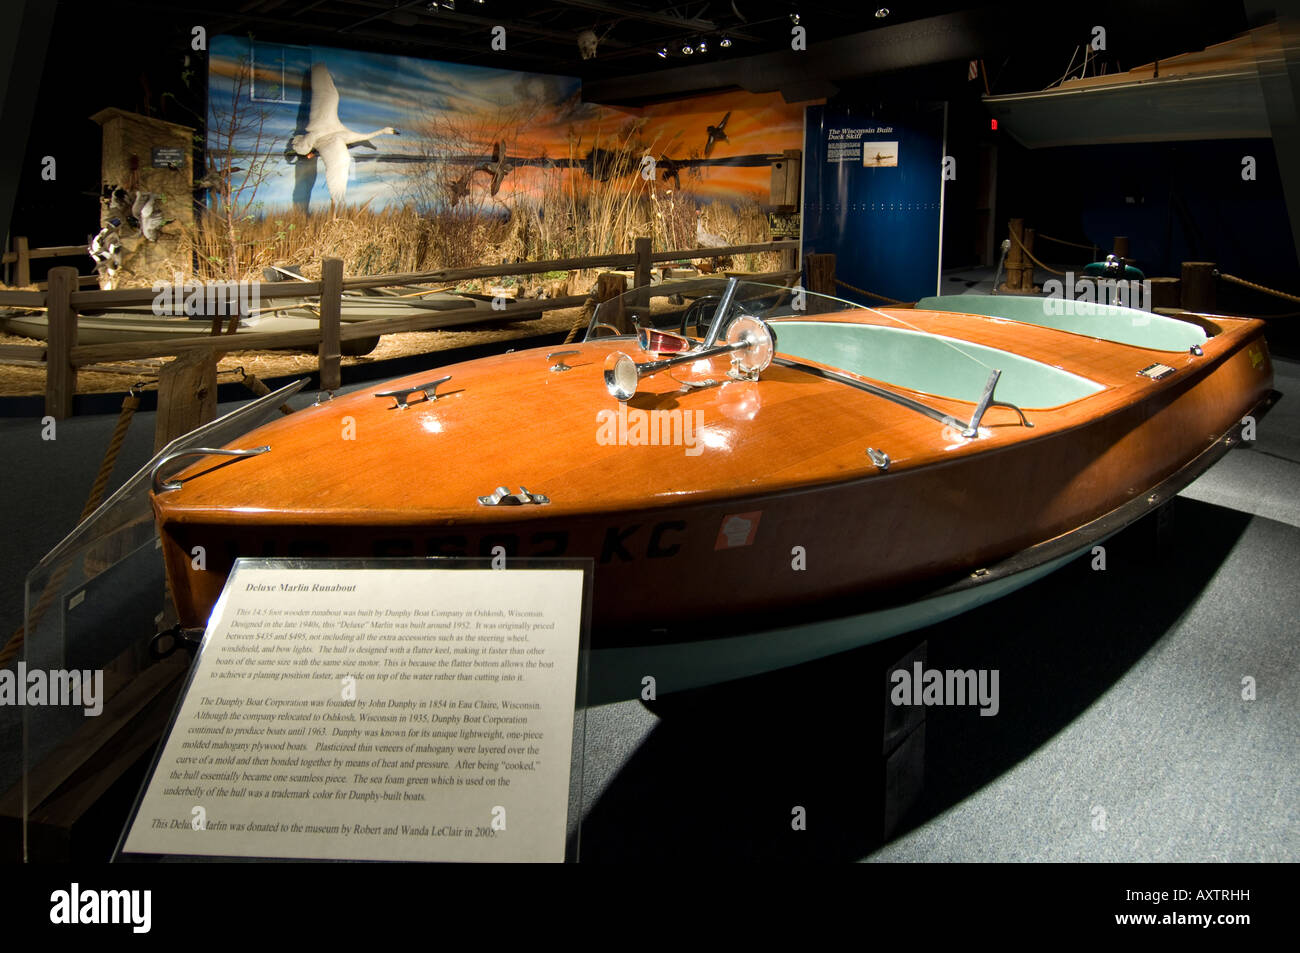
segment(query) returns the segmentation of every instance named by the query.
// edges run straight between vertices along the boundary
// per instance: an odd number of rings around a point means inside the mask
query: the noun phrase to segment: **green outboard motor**
[[[1086,265],[1083,272],[1085,276],[1112,279],[1136,280],[1140,281],[1145,279],[1144,273],[1139,269],[1131,265],[1125,265],[1121,259],[1111,253],[1104,262],[1094,262]]]

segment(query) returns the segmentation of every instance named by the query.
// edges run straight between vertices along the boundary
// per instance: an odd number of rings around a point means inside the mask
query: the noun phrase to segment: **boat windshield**
[[[702,340],[708,338],[709,330],[730,285],[735,287],[722,325],[741,315],[750,315],[767,321],[849,311],[870,312],[874,310],[846,300],[810,292],[797,286],[790,287],[716,277],[707,277],[671,282],[635,289],[598,305],[589,323],[585,340],[614,336],[636,336],[639,328],[651,328]],[[718,327],[716,337],[722,337],[726,327]]]
[[[1101,391],[1101,384],[1019,354],[923,328],[933,314],[894,308],[883,310],[803,289],[728,278],[713,277],[641,287],[599,304],[590,320],[584,342],[613,338],[637,339],[607,372],[610,394],[635,394],[638,379],[669,369],[683,384],[694,386],[736,376],[734,363],[744,357],[750,379],[769,362],[804,370],[887,398],[949,425],[954,418],[932,407],[930,397],[966,401],[974,406],[959,428],[965,436],[977,436],[981,416],[991,406],[1011,407],[1029,425],[1019,407],[1046,408],[1059,406]],[[731,372],[718,373],[720,361],[733,363]]]

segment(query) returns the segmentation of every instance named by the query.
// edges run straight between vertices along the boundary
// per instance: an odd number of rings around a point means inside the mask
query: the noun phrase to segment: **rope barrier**
[[[1040,233],[1038,233],[1036,239],[1050,241],[1062,245],[1084,249],[1090,251],[1095,259],[1098,254],[1099,250],[1098,246],[1094,244],[1084,244],[1060,239]]]
[[[1300,302],[1300,296],[1294,295],[1231,275],[1216,271],[1216,276],[1224,280],[1289,301]]]
[[[592,297],[588,297],[584,303],[579,314],[567,335],[564,344],[568,344],[573,342],[580,330],[588,326],[592,315],[596,307],[596,303]]]
[[[141,402],[135,388],[124,399],[119,416],[90,492],[77,523],[78,525],[96,510],[101,502],[131,421]],[[39,600],[30,613],[29,621],[35,623],[41,618],[61,589],[72,564],[66,561],[50,578]],[[0,649],[0,669],[5,668],[17,656],[25,641],[26,620]]]
[[[884,301],[891,304],[906,306],[915,305],[916,302],[907,302],[870,292],[852,285],[837,278],[834,279],[836,284],[858,294],[875,299]]]
[[[241,366],[235,369],[240,375],[240,382],[256,395],[260,397],[271,393],[270,388],[255,375],[247,371]],[[279,410],[284,415],[292,414],[294,410],[288,403],[280,404]]]
[[[1035,264],[1039,267],[1055,275],[1064,275],[1065,272],[1056,270],[1044,264],[1038,259],[1026,248],[1021,240],[1016,236],[1014,232],[1010,232],[1010,236],[1021,249],[1024,254]]]

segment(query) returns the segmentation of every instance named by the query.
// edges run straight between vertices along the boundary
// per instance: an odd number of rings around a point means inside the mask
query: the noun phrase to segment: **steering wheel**
[[[694,300],[683,314],[678,331],[684,336],[704,337],[707,333],[717,305],[720,301],[720,297],[716,295],[706,295]],[[709,305],[714,307],[710,310],[706,311]],[[693,336],[691,330],[692,326],[695,330]]]

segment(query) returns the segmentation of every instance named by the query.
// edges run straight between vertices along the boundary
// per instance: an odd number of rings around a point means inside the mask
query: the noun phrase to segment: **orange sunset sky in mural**
[[[221,151],[223,118],[232,115],[237,90],[244,118],[255,117],[234,143],[232,163],[262,152],[272,159],[256,197],[265,210],[310,201],[315,208],[327,208],[322,169],[314,155],[296,161],[287,146],[308,124],[310,70],[323,64],[338,92],[333,109],[342,125],[359,131],[396,127],[400,134],[382,134],[351,149],[346,201],[375,208],[409,203],[418,176],[427,174],[427,158],[450,167],[450,182],[466,170],[474,206],[489,208],[539,201],[557,189],[580,191],[594,187],[590,164],[570,169],[569,163],[585,163],[594,148],[623,155],[624,168],[645,154],[677,160],[704,160],[709,127],[726,117],[726,141],[718,140],[706,164],[680,170],[681,191],[703,202],[767,202],[771,177],[769,158],[803,146],[803,103],[786,103],[778,93],[725,92],[628,109],[583,102],[578,79],[314,47],[302,48],[253,44],[232,36],[214,39],[209,78],[209,147]],[[491,174],[469,172],[486,163],[500,140],[512,167],[491,196]],[[644,189],[650,185],[635,173],[608,180],[615,188]],[[658,173],[653,181],[658,196],[675,184]],[[712,164],[750,156],[749,165]],[[541,159],[557,160],[559,166],[543,166]],[[250,129],[263,132],[255,141]]]

